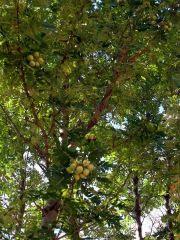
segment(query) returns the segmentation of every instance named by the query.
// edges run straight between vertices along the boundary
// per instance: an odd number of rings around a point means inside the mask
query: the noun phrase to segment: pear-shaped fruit
[[[76,181],[80,180],[80,175],[76,174],[75,173],[74,177]]]
[[[93,164],[89,164],[87,167],[89,171],[93,171],[94,169],[94,165]]]
[[[78,174],[82,173],[83,171],[83,167],[81,166],[77,166],[75,173]]]
[[[86,176],[88,176],[90,172],[89,169],[85,168],[83,171],[83,175]]]

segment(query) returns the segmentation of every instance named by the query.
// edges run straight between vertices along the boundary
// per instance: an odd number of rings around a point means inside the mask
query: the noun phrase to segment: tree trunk
[[[42,228],[51,229],[55,223],[56,222],[59,211],[60,205],[60,201],[52,199],[51,199],[49,200],[48,200],[45,207],[43,208],[42,213],[42,225],[41,223]]]
[[[174,240],[174,235],[172,230],[172,226],[171,215],[173,214],[171,214],[170,199],[170,195],[168,190],[167,192],[164,196],[165,201],[166,213],[168,218],[166,227],[168,232],[168,236],[169,238],[167,239],[171,240]]]
[[[23,166],[20,170],[20,182],[19,189],[20,193],[19,198],[19,212],[17,218],[16,230],[16,234],[20,233],[21,230],[23,225],[23,219],[25,212],[25,206],[26,208],[25,201],[25,197],[26,181],[26,164],[24,164],[24,169]]]
[[[134,208],[135,212],[135,218],[138,230],[139,240],[143,240],[142,233],[142,229],[141,214],[140,198],[140,196],[138,187],[139,181],[139,180],[138,176],[134,176],[133,179],[133,189],[135,197],[135,204]]]

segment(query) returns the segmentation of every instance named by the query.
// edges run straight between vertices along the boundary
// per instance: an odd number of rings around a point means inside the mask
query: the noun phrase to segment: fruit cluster
[[[44,61],[45,60],[41,57],[39,52],[34,52],[34,53],[27,56],[27,60],[29,61],[29,65],[32,67],[41,67],[39,66],[43,65]]]
[[[161,28],[162,28],[164,32],[168,32],[171,31],[172,27],[172,23],[168,21],[166,22],[162,22],[161,24]]]
[[[75,160],[70,164],[70,166],[66,168],[66,171],[71,174],[73,174],[75,180],[78,181],[81,179],[85,179],[93,170],[94,169],[94,165],[88,160],[83,160],[83,161],[81,164],[79,161]]]

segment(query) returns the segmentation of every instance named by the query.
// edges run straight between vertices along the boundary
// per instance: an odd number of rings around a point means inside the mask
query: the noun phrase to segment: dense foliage
[[[179,103],[178,60],[179,56],[177,40],[178,32],[177,20],[178,2],[174,0],[96,0],[0,0],[0,175],[0,239],[7,239],[112,239],[135,239],[136,225],[139,239],[178,239],[178,228],[179,212],[178,208],[179,132],[179,118],[178,113]],[[151,224],[156,226],[154,230],[144,234],[142,227],[143,219],[151,214],[153,209],[162,210],[161,219]]]

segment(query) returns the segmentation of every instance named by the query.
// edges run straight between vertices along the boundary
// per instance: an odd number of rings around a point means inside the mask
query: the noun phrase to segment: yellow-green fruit
[[[73,162],[70,166],[70,168],[74,170],[75,169],[77,165],[74,163]]]
[[[74,160],[73,164],[74,162],[76,165],[76,167],[79,163],[79,161],[78,160]]]
[[[35,67],[36,65],[37,64],[33,61],[30,61],[29,65],[32,67]]]
[[[78,166],[76,169],[75,173],[78,174],[79,174],[83,172],[83,167],[82,166]]]
[[[28,55],[27,58],[28,61],[33,61],[34,59],[33,55]]]
[[[40,66],[39,62],[35,62],[35,66],[38,67]]]
[[[90,163],[90,161],[88,160],[84,160],[83,162],[83,166],[88,166]]]
[[[68,173],[73,173],[73,169],[71,167],[67,167],[66,170]]]
[[[93,164],[89,164],[87,167],[89,171],[93,171],[94,167],[94,165]]]
[[[90,172],[89,169],[85,168],[83,172],[84,177],[85,176],[88,176]]]
[[[86,177],[82,172],[80,175],[80,178],[85,179]]]
[[[164,30],[170,31],[169,30],[169,29],[168,25],[164,25]]]
[[[39,58],[38,61],[40,65],[41,63],[41,66],[44,62],[43,58]]]
[[[32,55],[34,55],[34,57],[38,58],[40,56],[39,52],[36,52]]]
[[[76,174],[75,173],[74,177],[76,181],[80,180],[80,175]]]

